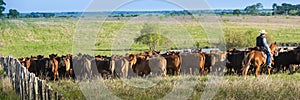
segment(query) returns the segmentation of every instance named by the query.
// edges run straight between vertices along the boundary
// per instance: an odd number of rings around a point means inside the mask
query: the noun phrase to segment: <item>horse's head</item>
[[[271,44],[270,43],[270,48],[269,46],[271,54],[276,55],[274,56],[278,56],[278,51],[276,42]]]

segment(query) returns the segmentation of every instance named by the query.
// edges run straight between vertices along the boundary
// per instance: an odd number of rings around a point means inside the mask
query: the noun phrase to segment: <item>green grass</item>
[[[142,99],[147,100],[154,100],[162,98],[168,94],[174,89],[181,93],[188,93],[186,88],[177,89],[178,84],[185,82],[194,84],[196,85],[192,88],[191,95],[186,97],[193,100],[200,99],[205,90],[207,85],[208,85],[207,80],[209,80],[208,76],[201,77],[197,76],[190,77],[184,76],[179,77],[169,77],[161,79],[159,78],[155,78],[150,81],[157,84],[153,86],[148,88],[141,88],[126,84],[125,82],[119,79],[111,80],[105,80],[103,81],[99,80],[79,82],[74,83],[69,80],[63,80],[58,83],[50,83],[54,90],[62,91],[65,99],[82,99],[84,95],[90,98],[103,98],[108,97],[113,98],[112,94],[113,95],[119,98],[127,100],[138,100]],[[217,86],[215,95],[211,96],[216,100],[225,99],[238,99],[236,100],[245,99],[299,99],[300,86],[298,83],[300,80],[300,74],[296,74],[292,75],[282,74],[272,75],[268,78],[264,75],[258,78],[254,78],[254,76],[248,76],[248,79],[244,80],[243,77],[237,76],[224,76],[222,80]],[[139,78],[134,78],[129,80],[131,83],[135,83],[139,85],[146,85],[150,82]],[[105,84],[106,88],[106,91],[104,87],[100,86]],[[106,94],[110,92],[111,93],[109,96]]]
[[[6,56],[11,55],[15,57],[22,57],[41,54],[44,55],[48,55],[51,53],[56,53],[60,55],[70,53],[72,53],[73,41],[79,41],[74,39],[74,35],[76,31],[80,31],[80,37],[83,37],[87,34],[92,34],[92,32],[99,33],[94,36],[92,36],[85,39],[89,41],[87,44],[94,46],[95,49],[107,49],[114,48],[112,46],[113,42],[122,38],[134,38],[133,33],[139,33],[139,30],[135,31],[130,30],[130,28],[134,29],[138,29],[142,28],[143,23],[131,22],[125,19],[119,20],[107,21],[102,24],[95,18],[81,20],[81,23],[77,23],[79,19],[25,19],[3,20],[0,21],[0,54]],[[299,22],[299,17],[292,17],[288,19],[284,17],[268,17],[238,16],[225,16],[221,17],[218,17],[220,25],[225,35],[232,34],[245,34],[250,31],[252,37],[257,36],[259,30],[263,29],[267,30],[272,37],[272,41],[281,42],[300,42],[300,25],[295,22]],[[167,18],[161,19],[162,23],[158,25],[163,34],[173,34],[168,38],[179,37],[175,42],[180,42],[176,46],[180,48],[189,48],[191,43],[193,47],[198,42],[200,47],[208,46],[210,45],[206,36],[216,36],[212,34],[206,35],[202,25],[207,23],[202,23],[206,17],[201,17],[194,19],[188,19],[187,15],[187,21],[182,19],[182,17],[175,18],[176,22],[173,18]],[[246,44],[245,41],[237,41],[237,43],[252,45],[253,45],[256,39],[249,38],[248,35],[242,35],[241,40],[248,39]],[[138,49],[148,49],[147,45],[134,43],[128,46],[127,48]],[[111,55],[111,51],[96,51],[95,54],[106,55]],[[191,39],[183,38],[187,36],[191,36],[194,42],[190,43]],[[117,44],[117,47],[125,46],[125,44]],[[127,37],[120,37],[120,34],[126,34]],[[220,32],[216,30],[211,32],[209,33]],[[85,27],[80,29],[79,30],[78,26]],[[92,37],[96,37],[96,39],[92,41]],[[197,21],[197,19],[204,19],[201,21]],[[79,49],[87,48],[83,46]],[[225,22],[221,20],[230,20]],[[102,29],[98,28],[102,25]],[[174,46],[167,46],[169,48]],[[166,20],[171,20],[171,21],[164,21]],[[275,20],[270,20],[271,18]]]

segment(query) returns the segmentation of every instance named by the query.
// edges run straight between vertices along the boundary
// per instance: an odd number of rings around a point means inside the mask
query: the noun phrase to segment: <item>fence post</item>
[[[36,78],[34,74],[35,80],[34,78],[34,89],[33,87],[34,91],[35,94],[34,95],[35,98],[33,99],[38,100],[39,97],[38,92],[39,94],[38,87],[38,78],[37,76]]]
[[[20,75],[21,71],[21,67],[17,60],[16,59],[12,60],[14,61],[15,71],[15,89],[17,94],[18,94],[22,93],[20,92],[21,90],[20,86],[21,80],[21,73]]]
[[[24,69],[22,65],[21,67],[21,71],[20,76],[21,74],[20,84],[20,88],[21,94],[20,92],[21,95],[20,96],[22,100],[26,99],[24,97],[25,93],[24,92],[24,79],[25,81],[24,74]]]
[[[32,73],[30,73],[30,84],[29,82],[30,89],[29,87],[30,94],[29,98],[30,100],[35,99],[35,93],[34,89],[35,91],[34,85],[35,75]]]
[[[18,93],[17,88],[17,83],[16,85],[17,78],[16,80],[17,76],[16,73],[16,69],[14,69],[16,66],[13,59],[11,57],[10,59],[10,63],[9,61],[10,65],[11,66],[7,66],[10,68],[11,74],[12,78],[11,76],[12,80],[12,84],[13,88],[14,89],[16,93]]]
[[[53,93],[52,95],[53,91],[50,86],[47,86],[48,90],[48,100],[52,100],[53,96]]]
[[[32,78],[30,73],[28,77],[29,77],[28,87],[29,85],[28,90],[28,100],[32,100],[32,88],[31,90],[32,86]]]
[[[43,100],[43,96],[44,98],[43,93],[43,89],[44,89],[42,84],[43,84],[41,79],[38,79],[38,88],[39,100]]]
[[[26,94],[27,96],[26,89],[26,85],[25,87],[26,83],[26,80],[27,82],[26,77],[26,68],[22,66],[22,84],[21,82],[22,86],[22,98],[23,100],[26,99]]]
[[[30,92],[30,88],[29,90],[30,86],[30,74],[28,70],[27,69],[26,67],[25,70],[26,68],[25,74],[26,72],[25,77],[26,81],[25,82],[26,85],[25,86],[26,90],[25,88],[26,94],[26,99],[28,100],[29,98]]]

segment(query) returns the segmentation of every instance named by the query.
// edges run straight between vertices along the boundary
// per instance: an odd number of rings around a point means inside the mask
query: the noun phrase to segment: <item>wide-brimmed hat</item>
[[[259,31],[260,34],[266,34],[268,33],[264,30]]]

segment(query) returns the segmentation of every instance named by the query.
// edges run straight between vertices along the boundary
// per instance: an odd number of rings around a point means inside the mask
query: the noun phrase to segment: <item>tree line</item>
[[[168,16],[185,16],[187,15],[198,14],[213,13],[219,15],[237,15],[237,16],[241,15],[245,15],[264,16],[279,15],[283,15],[300,16],[300,4],[292,5],[294,4],[283,3],[280,5],[276,4],[278,3],[273,3],[272,8],[273,9],[264,9],[264,7],[262,3],[258,3],[251,5],[247,6],[243,9],[225,10],[196,10],[192,11],[188,10],[176,11],[156,11],[151,13],[157,13],[158,12],[163,15]],[[78,14],[74,12],[76,14],[68,14],[70,13],[59,15],[61,14],[56,15],[56,13],[45,13],[33,12],[29,14],[25,14],[21,15],[17,10],[18,9],[10,9],[7,15],[2,12],[5,10],[6,3],[2,0],[0,0],[0,18],[17,18],[21,17],[28,18],[50,18],[55,17],[64,18],[77,17],[81,15],[81,13]],[[112,13],[107,16],[110,17],[136,17],[140,15],[140,14],[131,13],[129,14],[125,14],[121,12],[119,13]],[[150,13],[152,12],[147,12],[145,13]]]
[[[292,5],[293,4],[283,3],[280,5],[279,5],[276,3],[275,2],[272,6],[272,9],[266,9],[262,8],[265,7],[260,3],[256,3],[258,4],[255,4],[248,6],[244,9],[243,10],[237,9],[236,9],[231,12],[225,14],[243,15],[258,15],[262,16],[279,15],[287,15],[296,16],[300,16],[300,4]]]

